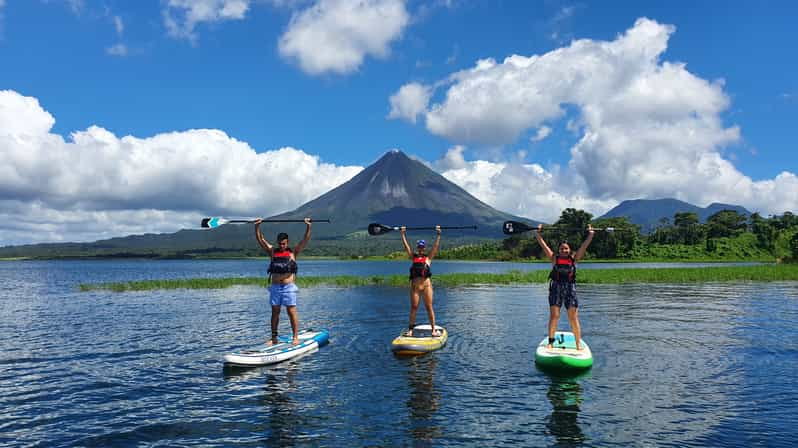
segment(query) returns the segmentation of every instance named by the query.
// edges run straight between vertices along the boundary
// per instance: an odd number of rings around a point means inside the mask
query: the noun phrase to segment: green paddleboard
[[[576,350],[576,340],[572,332],[555,332],[555,341],[552,348],[547,348],[548,341],[548,337],[543,338],[536,350],[535,361],[538,366],[543,369],[563,372],[570,371],[578,371],[585,370],[591,367],[593,363],[592,353],[587,343],[582,339],[580,345],[582,350]]]

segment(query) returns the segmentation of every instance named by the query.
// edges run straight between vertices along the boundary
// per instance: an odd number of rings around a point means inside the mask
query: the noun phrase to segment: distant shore
[[[593,269],[580,271],[578,278],[579,284],[675,283],[728,282],[745,282],[798,281],[798,265],[777,265],[740,266],[725,266],[693,268],[639,268],[617,269]],[[164,289],[219,289],[242,285],[268,287],[267,279],[262,277],[236,277],[234,278],[202,278],[87,284],[79,284],[80,291],[108,290],[118,292],[131,291],[142,291]],[[438,274],[433,277],[434,285],[444,287],[546,283],[548,275],[548,270],[540,270],[523,272],[518,270],[505,273],[460,273]],[[301,287],[331,286],[338,287],[379,286],[406,287],[408,283],[407,275],[391,275],[389,276],[341,276],[297,277],[297,284]]]

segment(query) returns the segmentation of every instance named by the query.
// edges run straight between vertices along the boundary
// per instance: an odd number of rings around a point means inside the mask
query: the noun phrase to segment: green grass
[[[692,268],[666,268],[592,269],[578,271],[578,284],[670,283],[719,282],[754,281],[766,282],[773,281],[798,281],[798,265],[760,265],[756,266],[731,266]],[[156,280],[114,283],[84,284],[79,285],[81,291],[108,290],[119,292],[128,291],[140,291],[160,289],[218,289],[241,285],[268,286],[266,278],[246,277],[233,278],[202,278],[171,280]],[[530,272],[514,271],[499,274],[483,273],[462,273],[440,274],[433,277],[435,286],[450,287],[477,285],[498,285],[543,283],[547,281],[548,270],[528,271]],[[347,276],[297,277],[298,287],[332,286],[337,287],[354,287],[372,285],[398,287],[406,287],[409,281],[405,275],[394,275],[390,276],[371,276],[367,277]]]

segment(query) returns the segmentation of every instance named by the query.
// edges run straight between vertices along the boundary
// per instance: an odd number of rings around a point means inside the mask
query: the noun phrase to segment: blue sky
[[[794,2],[745,3],[615,2],[518,1],[166,0],[157,1],[69,0],[0,0],[0,152],[7,166],[0,173],[0,245],[30,242],[93,240],[111,236],[192,228],[198,216],[218,214],[267,215],[289,210],[338,185],[394,147],[407,152],[498,209],[535,219],[554,220],[565,207],[578,207],[599,215],[624,199],[675,197],[703,206],[713,202],[735,203],[765,214],[798,210],[798,153],[794,147],[798,91]]]

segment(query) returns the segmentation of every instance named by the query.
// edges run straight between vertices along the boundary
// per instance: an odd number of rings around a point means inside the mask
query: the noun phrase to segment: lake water
[[[329,328],[332,342],[313,354],[277,366],[242,370],[224,370],[220,361],[222,353],[256,344],[267,337],[269,311],[264,288],[238,287],[222,290],[178,290],[123,293],[78,291],[78,283],[209,276],[263,275],[264,261],[123,261],[0,262],[0,446],[89,447],[165,446],[795,446],[794,430],[798,423],[798,282],[667,285],[581,285],[579,291],[582,330],[594,353],[595,365],[586,375],[573,378],[554,378],[534,367],[534,346],[544,337],[547,317],[546,285],[435,289],[435,310],[451,337],[443,350],[418,358],[395,358],[390,351],[390,342],[406,324],[408,309],[407,291],[398,287],[306,288],[300,291],[299,313],[302,327]],[[302,275],[405,273],[406,262],[345,262],[316,260],[300,263]],[[546,269],[542,264],[435,262],[433,272],[498,272],[514,269]],[[280,330],[289,331],[285,313]],[[422,307],[418,322],[427,322]],[[559,328],[568,329],[564,315]]]

